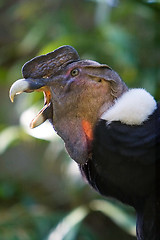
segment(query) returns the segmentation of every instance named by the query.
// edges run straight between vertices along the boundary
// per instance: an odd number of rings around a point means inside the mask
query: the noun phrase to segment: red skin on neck
[[[92,126],[90,122],[86,120],[82,120],[82,127],[86,136],[87,140],[88,148],[88,154],[92,153],[91,152],[92,146],[93,137],[93,133]]]

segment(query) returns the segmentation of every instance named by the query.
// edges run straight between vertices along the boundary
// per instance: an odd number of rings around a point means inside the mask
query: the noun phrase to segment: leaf
[[[41,139],[48,141],[54,140],[58,139],[58,135],[55,132],[53,128],[49,122],[47,121],[39,126],[33,129],[30,128],[30,124],[32,120],[36,115],[38,113],[39,109],[38,107],[34,105],[22,113],[20,119],[21,126],[22,126],[26,133],[36,138]]]
[[[75,228],[79,223],[83,221],[83,219],[87,216],[89,212],[87,208],[83,206],[81,206],[75,209],[68,215],[64,218],[63,219],[57,226],[49,235],[47,239],[48,240],[63,240],[70,232],[72,230],[76,231],[76,228]]]
[[[152,4],[153,3],[159,3],[160,5],[160,0],[147,0],[147,2]]]
[[[8,127],[3,130],[0,134],[0,154],[3,154],[8,147],[16,140],[20,138],[20,131],[21,131],[19,127],[15,126],[11,126],[13,127]]]
[[[91,209],[95,211],[100,211],[105,215],[110,218],[113,222],[123,229],[128,233],[134,236],[136,236],[135,219],[135,218],[127,213],[119,207],[108,201],[102,200],[93,200],[90,204]]]

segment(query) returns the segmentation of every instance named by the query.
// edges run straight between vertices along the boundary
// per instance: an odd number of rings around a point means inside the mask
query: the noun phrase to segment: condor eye
[[[71,76],[75,77],[76,76],[79,74],[79,69],[76,69],[76,68],[71,71]]]

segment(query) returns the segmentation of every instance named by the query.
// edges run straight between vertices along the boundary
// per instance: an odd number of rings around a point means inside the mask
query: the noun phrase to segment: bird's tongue
[[[48,119],[52,119],[53,113],[53,109],[51,99],[51,94],[49,89],[47,88],[45,89],[40,90],[43,91],[44,97],[44,106],[39,112],[36,116],[31,122],[30,127],[33,128],[34,128],[40,125]]]

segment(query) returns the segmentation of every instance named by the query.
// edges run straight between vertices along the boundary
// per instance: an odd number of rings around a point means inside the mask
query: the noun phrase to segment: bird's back
[[[89,159],[87,163],[81,167],[83,173],[86,177],[91,185],[104,195],[118,198],[120,200],[131,205],[135,205],[140,200],[155,190],[157,176],[160,172],[159,168],[160,156],[160,104],[158,104],[155,112],[141,125],[130,126],[126,124],[122,124],[119,120],[108,124],[106,120],[101,120],[97,123],[94,134],[93,151],[92,159]]]

